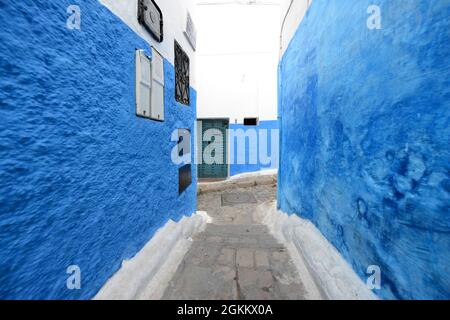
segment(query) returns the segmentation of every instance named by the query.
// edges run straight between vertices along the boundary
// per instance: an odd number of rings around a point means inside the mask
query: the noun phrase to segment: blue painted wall
[[[377,0],[314,0],[282,59],[279,76],[281,131],[281,163],[279,181],[279,205],[282,210],[310,219],[346,258],[363,280],[367,280],[366,270],[369,265],[381,266],[382,290],[374,291],[383,298],[443,298],[450,299],[450,31],[450,1],[411,0],[407,1]],[[366,27],[367,9],[372,3],[381,7],[382,30],[370,30]]]
[[[146,43],[96,0],[76,1],[70,0],[6,1],[0,0],[0,10],[0,181],[0,298],[21,299],[85,299],[93,297],[112,274],[118,270],[123,260],[133,257],[169,219],[179,220],[183,215],[189,215],[196,210],[196,169],[193,165],[193,183],[182,195],[178,196],[178,166],[172,164],[170,154],[175,142],[171,142],[172,131],[178,128],[190,128],[194,132],[196,92],[191,90],[191,107],[178,105],[174,96],[174,67],[165,60],[165,122],[156,122],[135,117],[135,48],[151,49]],[[66,287],[66,268],[73,263],[81,267],[81,290],[70,291]],[[66,7],[77,3],[81,8],[81,30],[66,29]]]
[[[267,139],[267,152],[266,156],[268,157],[272,155],[272,143],[280,143],[278,138],[273,141],[271,140],[272,130],[279,130],[278,120],[267,120],[265,121],[260,121],[257,126],[245,126],[242,124],[230,124],[230,130],[241,130],[245,133],[248,133],[248,130],[255,130],[257,139],[256,144],[250,144],[249,138],[246,139],[245,148],[240,148],[238,144],[238,139],[232,139],[234,140],[229,142],[234,144],[234,151],[230,156],[230,176],[250,172],[255,172],[270,169],[277,169],[278,167],[279,156],[277,151],[279,146],[273,150],[275,151],[274,157],[275,161],[268,164],[261,160],[259,155],[260,151],[260,146],[263,142],[264,136],[260,137],[261,130],[265,130]],[[238,152],[242,152],[245,156],[245,163],[238,163]],[[252,163],[251,158],[256,157],[257,161],[256,163]],[[279,137],[279,133],[277,133],[277,137]],[[242,143],[241,147],[244,147]]]

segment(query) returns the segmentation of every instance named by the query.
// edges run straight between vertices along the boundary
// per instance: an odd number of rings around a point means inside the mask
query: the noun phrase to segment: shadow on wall
[[[364,281],[368,278],[367,270],[369,266],[380,266],[382,287],[374,292],[383,298],[394,299],[450,298],[450,165],[450,40],[448,31],[450,27],[450,2],[421,0],[403,1],[376,0],[335,1],[315,0],[298,29],[280,63],[280,71],[281,163],[279,177],[279,205],[282,210],[311,219],[350,263]],[[379,28],[369,20],[375,11],[367,9],[375,3],[381,18]]]

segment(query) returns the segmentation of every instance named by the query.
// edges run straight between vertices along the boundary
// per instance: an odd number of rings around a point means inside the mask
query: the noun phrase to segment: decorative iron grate
[[[189,106],[190,100],[190,84],[189,79],[190,61],[188,56],[180,46],[176,40],[175,43],[175,87],[176,101]]]

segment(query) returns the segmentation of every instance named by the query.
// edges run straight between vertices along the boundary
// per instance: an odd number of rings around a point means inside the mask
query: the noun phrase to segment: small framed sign
[[[164,37],[163,32],[163,17],[162,12],[154,0],[138,0],[138,19],[139,23],[145,27],[150,33],[157,42],[162,42]]]
[[[186,24],[186,28],[184,32],[184,34],[188,40],[194,51],[196,50],[196,45],[197,31],[189,11],[187,13]]]

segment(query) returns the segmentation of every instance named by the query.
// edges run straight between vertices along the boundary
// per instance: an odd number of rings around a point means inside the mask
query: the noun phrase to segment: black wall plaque
[[[151,34],[155,39],[156,41],[161,42],[163,41],[163,17],[162,12],[154,0],[139,0],[138,5],[138,19],[139,23],[143,25]]]
[[[183,193],[189,186],[192,183],[191,166],[190,164],[184,166],[179,169],[179,194]]]

